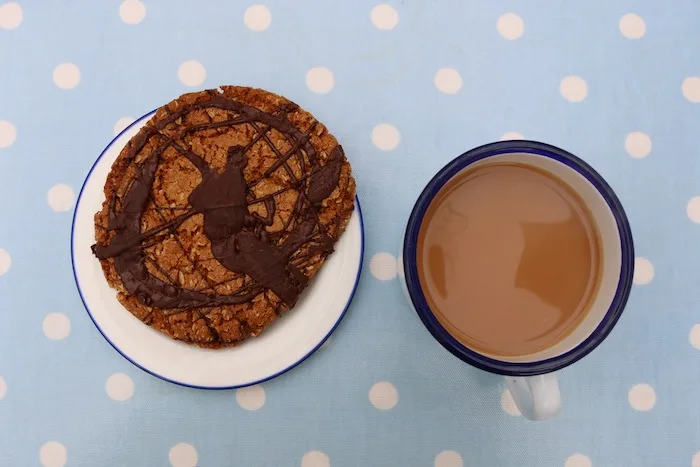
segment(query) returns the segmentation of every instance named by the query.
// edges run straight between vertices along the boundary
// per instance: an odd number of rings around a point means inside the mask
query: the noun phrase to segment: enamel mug
[[[520,412],[528,419],[539,420],[550,418],[560,412],[562,403],[556,372],[586,356],[608,336],[620,317],[630,294],[634,269],[634,250],[630,226],[622,206],[612,189],[596,171],[579,158],[563,150],[547,144],[531,141],[503,141],[475,148],[459,156],[440,170],[425,187],[414,206],[408,221],[402,246],[403,287],[409,301],[428,330],[439,343],[461,360],[480,369],[505,376],[507,385]],[[532,165],[549,172],[566,183],[579,194],[598,226],[602,249],[602,271],[597,293],[592,302],[584,319],[572,333],[551,347],[532,354],[509,357],[499,357],[470,349],[452,336],[438,321],[429,306],[421,287],[417,265],[417,241],[422,222],[428,207],[443,186],[463,169],[488,162],[511,162]]]

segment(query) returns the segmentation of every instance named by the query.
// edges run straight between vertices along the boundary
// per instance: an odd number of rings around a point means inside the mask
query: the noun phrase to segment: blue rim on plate
[[[144,367],[125,354],[105,333],[95,320],[84,298],[77,275],[74,252],[74,237],[77,209],[86,186],[94,170],[104,155],[119,138],[132,127],[145,119],[150,118],[157,110],[153,110],[136,120],[114,137],[101,153],[90,169],[80,190],[74,210],[71,229],[71,264],[77,289],[84,307],[93,323],[105,340],[123,357],[135,366],[147,373],[160,379],[181,386],[198,389],[213,390],[225,390],[242,388],[265,382],[275,378],[291,370],[303,362],[322,346],[340,324],[351,304],[358,287],[363,267],[365,244],[364,222],[359,197],[355,196],[355,202],[359,218],[361,239],[360,246],[360,257],[359,266],[352,290],[342,311],[334,325],[317,345],[297,361],[275,374],[250,382],[238,385],[215,387],[194,385],[185,383],[168,378]]]
[[[430,181],[419,197],[411,213],[406,230],[403,247],[404,273],[410,298],[420,319],[436,340],[455,356],[480,369],[498,374],[512,376],[531,376],[552,372],[568,366],[587,355],[605,339],[620,318],[630,293],[634,269],[634,249],[630,225],[620,201],[605,180],[587,163],[570,153],[559,148],[540,142],[520,140],[490,143],[465,152],[442,168]],[[621,252],[621,269],[617,288],[610,307],[597,327],[585,340],[572,349],[558,356],[536,362],[507,362],[487,357],[467,348],[446,331],[433,314],[421,289],[417,269],[417,240],[423,218],[430,203],[447,181],[467,166],[485,158],[508,153],[527,153],[550,158],[564,164],[586,178],[604,198],[614,216],[620,236]]]

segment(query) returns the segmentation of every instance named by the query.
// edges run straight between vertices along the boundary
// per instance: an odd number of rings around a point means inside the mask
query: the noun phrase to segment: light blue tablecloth
[[[368,0],[260,0],[262,7],[243,1],[28,1],[0,5],[0,466],[237,466],[633,467],[700,466],[700,148],[700,5],[697,1],[397,0],[380,7]],[[367,242],[366,267],[355,302],[330,343],[293,371],[251,390],[214,392],[181,388],[143,373],[116,353],[94,327],[83,308],[72,277],[68,240],[75,197],[89,168],[120,126],[183,93],[224,84],[254,85],[284,94],[315,114],[340,139],[354,168],[365,215]],[[565,408],[556,420],[533,424],[515,413],[501,378],[469,367],[439,347],[406,304],[397,283],[395,257],[407,216],[421,188],[442,165],[469,148],[501,138],[507,131],[555,144],[583,157],[607,179],[622,200],[632,224],[638,258],[635,285],[625,313],[610,337],[592,354],[560,374]]]

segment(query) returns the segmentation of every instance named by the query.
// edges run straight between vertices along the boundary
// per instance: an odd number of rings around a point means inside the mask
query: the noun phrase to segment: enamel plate
[[[152,116],[153,111],[137,121],[116,137],[102,153],[90,171],[81,190],[74,215],[71,241],[72,261],[76,283],[86,309],[98,329],[111,345],[133,364],[159,378],[182,385],[208,389],[221,389],[241,387],[258,383],[275,377],[299,364],[319,347],[328,337],[339,323],[349,306],[360,276],[364,246],[364,237],[361,210],[356,198],[356,208],[344,233],[336,245],[335,250],[312,280],[295,307],[263,331],[260,336],[249,339],[237,347],[218,350],[203,349],[178,342],[144,324],[124,308],[117,300],[115,290],[109,287],[99,263],[89,247],[95,243],[94,214],[101,209],[104,198],[103,187],[112,165],[125,145]]]

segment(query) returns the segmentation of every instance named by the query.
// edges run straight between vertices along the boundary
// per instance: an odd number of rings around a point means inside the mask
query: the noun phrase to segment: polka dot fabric
[[[654,0],[627,2],[525,2],[406,1],[154,1],[140,0],[47,2],[0,1],[0,466],[128,465],[133,466],[278,466],[553,467],[663,466],[700,467],[700,170],[700,73],[699,8],[694,0],[675,0],[671,9]],[[185,389],[148,376],[115,353],[87,318],[72,277],[68,244],[75,203],[87,171],[110,140],[140,116],[183,93],[223,84],[255,85],[290,97],[322,119],[341,141],[354,170],[363,207],[367,244],[362,282],[350,310],[325,347],[288,374],[252,387],[220,392]],[[620,322],[603,345],[560,375],[565,408],[555,420],[534,424],[521,416],[501,378],[478,371],[450,355],[429,334],[405,301],[397,277],[402,275],[399,243],[415,198],[438,169],[469,148],[499,140],[542,139],[577,154],[603,174],[625,206],[634,233],[636,265],[632,294]]]

